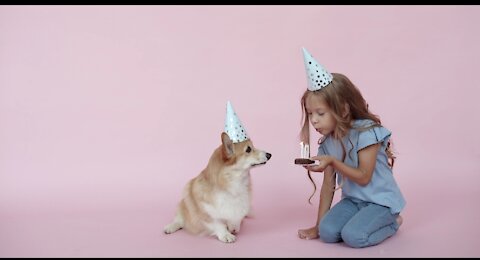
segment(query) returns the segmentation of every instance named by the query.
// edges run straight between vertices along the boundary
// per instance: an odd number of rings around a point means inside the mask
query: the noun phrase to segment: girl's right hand
[[[319,162],[318,164],[306,165],[303,167],[310,171],[317,172],[322,172],[333,162],[334,158],[330,156],[324,155],[320,155],[322,156],[316,156],[309,158],[312,160],[318,160]]]
[[[322,172],[324,168],[319,166],[320,165],[314,164],[310,165],[304,165],[304,168],[312,172]]]

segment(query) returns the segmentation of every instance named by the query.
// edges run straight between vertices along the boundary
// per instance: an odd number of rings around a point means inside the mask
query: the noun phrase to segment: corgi
[[[252,167],[264,164],[271,158],[271,154],[261,150],[256,149],[250,139],[234,144],[228,135],[222,131],[221,136],[222,143],[212,154],[205,169],[187,183],[183,191],[183,197],[179,203],[173,222],[164,227],[164,233],[170,234],[182,228],[191,234],[215,236],[221,241],[227,243],[235,242],[243,219],[251,214],[251,203],[252,193],[250,171]]]

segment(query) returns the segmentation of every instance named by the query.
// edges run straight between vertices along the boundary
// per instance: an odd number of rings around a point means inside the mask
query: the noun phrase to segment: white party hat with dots
[[[328,85],[332,81],[333,77],[322,65],[318,63],[308,51],[303,47],[303,52],[305,68],[307,76],[308,84],[308,90],[315,91],[320,89]]]
[[[227,101],[226,113],[225,126],[225,131],[228,135],[234,144],[235,143],[236,143],[244,141],[248,139],[250,139],[249,138],[246,131],[238,117],[233,109],[232,105],[231,105],[230,101]]]

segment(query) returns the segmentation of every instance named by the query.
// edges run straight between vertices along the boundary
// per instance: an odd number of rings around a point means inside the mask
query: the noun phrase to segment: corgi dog
[[[173,222],[165,226],[164,233],[169,234],[183,228],[191,234],[216,236],[220,241],[228,243],[235,242],[238,233],[243,219],[251,214],[251,201],[252,193],[250,171],[252,167],[264,164],[271,158],[271,154],[261,150],[256,149],[250,139],[234,144],[228,135],[222,131],[221,138],[222,143],[212,154],[205,169],[187,183],[183,192],[183,197],[179,203]]]

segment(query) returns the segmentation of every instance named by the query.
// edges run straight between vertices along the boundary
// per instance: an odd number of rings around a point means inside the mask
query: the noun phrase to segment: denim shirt
[[[403,209],[406,203],[404,198],[393,176],[392,170],[388,165],[388,157],[386,153],[386,149],[388,141],[391,135],[390,131],[382,126],[377,126],[367,130],[357,129],[370,126],[375,123],[371,120],[365,119],[354,120],[353,126],[342,140],[345,146],[345,159],[344,163],[354,168],[358,168],[358,151],[373,144],[381,143],[381,147],[377,155],[375,166],[371,180],[366,186],[362,186],[336,173],[337,184],[339,185],[343,180],[342,194],[342,198],[347,197],[358,200],[376,203],[390,208],[392,214],[397,214]],[[343,150],[340,141],[328,135],[320,145],[318,149],[318,155],[330,155],[341,161],[342,161]]]

